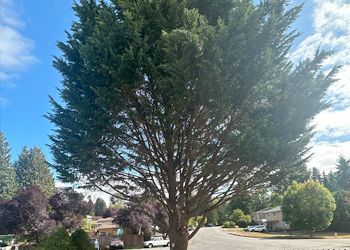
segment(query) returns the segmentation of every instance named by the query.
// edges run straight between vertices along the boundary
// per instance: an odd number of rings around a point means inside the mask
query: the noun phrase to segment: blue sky
[[[52,125],[42,116],[50,110],[48,95],[57,98],[58,94],[57,88],[60,84],[60,75],[52,66],[52,57],[60,54],[55,45],[57,40],[65,41],[65,30],[69,30],[74,17],[71,7],[73,0],[0,0],[0,126],[12,148],[12,160],[16,159],[23,146],[38,146],[43,149],[50,162],[52,158],[50,152],[46,146],[49,142],[48,138]],[[327,171],[333,169],[337,158],[341,154],[350,157],[350,34],[350,4],[348,0],[307,0],[303,11],[295,26],[303,35],[297,40],[293,48],[294,52],[290,55],[294,62],[311,56],[318,47],[337,50],[336,54],[325,63],[325,67],[339,63],[345,65],[339,73],[338,77],[340,81],[329,89],[328,98],[336,104],[335,108],[323,112],[315,118],[312,124],[316,126],[317,132],[310,145],[313,146],[314,157],[309,161],[309,167],[315,166]],[[292,1],[293,5],[302,1]]]

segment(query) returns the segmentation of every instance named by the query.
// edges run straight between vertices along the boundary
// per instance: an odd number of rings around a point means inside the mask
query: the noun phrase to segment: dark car
[[[120,249],[124,248],[124,243],[120,238],[114,237],[116,238],[112,238],[110,244],[109,249]]]

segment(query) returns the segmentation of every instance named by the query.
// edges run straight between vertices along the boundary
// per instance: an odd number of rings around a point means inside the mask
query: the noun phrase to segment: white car
[[[267,232],[267,230],[266,226],[262,225],[258,225],[254,227],[252,227],[247,229],[247,231],[252,232]]]
[[[161,237],[154,237],[152,238],[151,239],[151,240],[143,242],[144,247],[153,248],[151,247],[160,246],[170,246],[170,240],[168,239],[165,240]]]
[[[93,246],[95,250],[100,250],[100,247],[98,239],[93,238],[89,240],[91,241],[90,242],[92,246]]]

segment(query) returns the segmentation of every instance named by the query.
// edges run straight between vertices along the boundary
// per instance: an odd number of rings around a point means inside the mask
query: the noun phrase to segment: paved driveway
[[[250,238],[231,235],[225,232],[221,228],[215,227],[210,228],[202,228],[189,243],[189,250],[329,250],[350,250],[350,239],[300,239],[270,239]],[[169,250],[169,248],[162,247],[153,249],[157,250]]]

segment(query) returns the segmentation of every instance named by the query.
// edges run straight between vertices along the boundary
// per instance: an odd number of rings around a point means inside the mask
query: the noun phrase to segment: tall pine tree
[[[331,182],[336,202],[337,207],[334,213],[334,219],[331,225],[331,229],[338,231],[345,231],[350,232],[350,167],[349,160],[342,156],[339,156],[337,163],[337,169],[335,173],[330,173],[328,176],[328,182]]]
[[[341,155],[338,159],[337,164],[336,179],[338,188],[343,190],[346,191],[350,192],[350,165],[349,160],[342,156]]]
[[[289,8],[287,0],[262,1],[256,7],[253,1],[205,0],[140,0],[136,1],[124,0],[107,1],[81,0],[80,4],[73,5],[77,18],[67,36],[67,41],[58,43],[63,56],[54,60],[54,66],[62,73],[63,83],[61,91],[62,103],[52,100],[53,110],[47,117],[56,125],[55,134],[51,136],[55,167],[65,182],[84,181],[93,188],[116,194],[126,199],[135,199],[147,192],[160,202],[169,216],[169,235],[174,249],[187,249],[188,240],[196,234],[196,229],[189,235],[185,229],[190,218],[205,215],[230,199],[248,191],[268,186],[282,177],[286,171],[291,172],[303,165],[309,154],[306,146],[313,134],[309,123],[315,115],[328,106],[321,101],[327,89],[332,82],[336,69],[322,73],[322,63],[329,53],[318,51],[313,58],[295,64],[289,59],[290,49],[298,33],[290,29],[302,7]]]
[[[11,199],[17,190],[18,186],[16,180],[16,176],[15,171],[10,161],[10,150],[9,145],[3,133],[0,130],[0,201],[8,199]]]
[[[33,186],[39,187],[44,193],[48,197],[54,194],[56,190],[53,177],[49,169],[49,166],[42,151],[39,148],[35,147],[33,149],[29,149],[25,147],[20,154],[18,159],[15,163],[16,178],[21,188]]]

